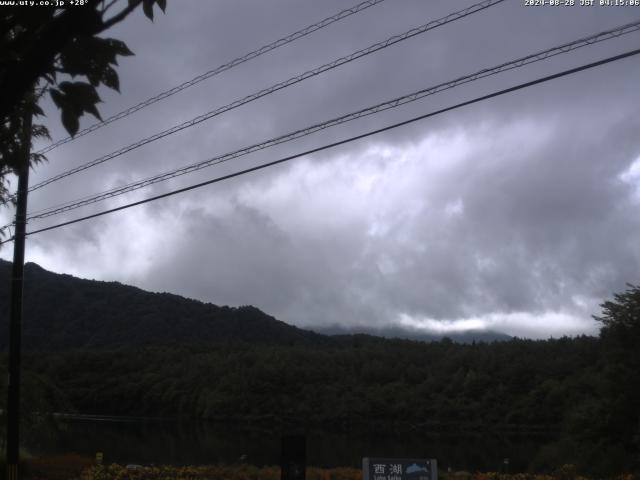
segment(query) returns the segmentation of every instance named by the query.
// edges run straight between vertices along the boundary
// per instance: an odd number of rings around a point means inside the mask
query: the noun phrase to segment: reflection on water
[[[199,422],[157,421],[128,421],[63,420],[25,433],[25,447],[34,454],[75,453],[91,456],[103,451],[105,463],[168,464],[182,465],[193,464],[235,463],[245,454],[249,463],[257,465],[275,465],[279,462],[281,434],[291,432],[240,429],[233,426]],[[498,436],[494,434],[478,435],[464,435],[388,434],[384,433],[362,435],[340,434],[309,430],[307,434],[307,457],[309,465],[324,467],[348,466],[359,467],[364,456],[399,457],[429,457],[438,459],[440,469],[479,471],[495,471],[504,469],[504,459],[509,457],[509,470],[525,472],[536,453],[550,439],[519,435]]]

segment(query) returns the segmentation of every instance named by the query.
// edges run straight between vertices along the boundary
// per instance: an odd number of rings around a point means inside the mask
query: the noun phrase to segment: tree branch
[[[102,12],[103,14],[107,12],[110,8],[116,4],[119,0],[113,0],[105,6],[103,8]],[[103,5],[104,3],[107,0],[103,0]]]
[[[140,0],[134,0],[128,6],[105,22],[98,11],[99,3],[103,0],[89,0],[89,5],[79,9],[71,7],[66,9],[59,15],[51,19],[40,28],[37,35],[32,35],[25,47],[21,49],[19,58],[28,60],[4,66],[5,73],[11,71],[10,75],[0,76],[0,91],[4,92],[0,97],[0,111],[3,115],[8,114],[14,109],[16,104],[37,81],[40,77],[51,71],[56,57],[69,41],[79,36],[95,36],[121,21],[143,2]]]
[[[101,32],[120,22],[125,18],[142,3],[142,0],[136,0],[131,2],[128,6],[119,13],[115,15],[108,20],[103,22],[103,28],[98,32],[96,34]]]

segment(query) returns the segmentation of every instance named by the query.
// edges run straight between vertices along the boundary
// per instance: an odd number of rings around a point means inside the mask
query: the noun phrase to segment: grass
[[[95,465],[94,458],[71,454],[30,458],[23,471],[25,480],[280,480],[280,468],[276,466],[260,467],[249,465],[217,465],[176,467],[178,466],[147,466],[132,468],[117,464],[105,465]],[[458,472],[441,474],[438,480],[589,480],[578,475],[572,465],[566,465],[547,475],[516,473],[515,474]],[[327,469],[307,467],[306,480],[362,480],[362,473],[360,469],[348,468],[335,468]],[[640,480],[640,476],[626,475],[618,475],[611,480]]]

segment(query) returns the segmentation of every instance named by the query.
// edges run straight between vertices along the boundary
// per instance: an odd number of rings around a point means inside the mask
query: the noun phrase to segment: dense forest
[[[69,275],[61,275],[46,271],[34,263],[27,263],[25,267],[25,291],[23,333],[23,349],[35,351],[48,350],[65,350],[73,348],[123,348],[142,345],[206,344],[239,340],[253,343],[280,344],[321,341],[325,337],[286,324],[251,306],[237,308],[219,307],[167,293],[152,293],[116,282],[104,282],[79,279]],[[0,312],[8,313],[11,263],[0,260]],[[2,328],[0,332],[0,347],[5,348],[9,328]]]
[[[380,338],[368,335],[324,336],[289,326],[252,307],[233,308],[210,305],[167,294],[154,294],[116,283],[96,282],[50,273],[31,263],[26,275],[24,410],[34,412],[60,411],[112,415],[187,417],[232,423],[236,427],[327,429],[356,431],[437,432],[504,432],[543,433],[552,435],[556,442],[548,464],[574,463],[587,470],[601,472],[639,469],[640,461],[640,289],[634,287],[603,305],[601,337],[566,338],[537,341],[519,339],[462,344],[446,339],[430,342]],[[0,308],[7,312],[7,285],[0,292]]]

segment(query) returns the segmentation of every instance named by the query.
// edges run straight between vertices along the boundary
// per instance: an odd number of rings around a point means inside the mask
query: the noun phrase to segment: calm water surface
[[[26,432],[23,443],[33,454],[76,453],[91,456],[103,451],[105,463],[166,464],[184,465],[191,464],[236,463],[242,455],[247,455],[247,462],[256,465],[277,465],[280,457],[280,436],[283,432],[241,429],[226,425],[196,422],[160,421],[120,421],[64,420]],[[440,470],[497,471],[504,470],[504,459],[509,457],[509,471],[526,471],[538,451],[549,442],[549,438],[518,435],[460,435],[390,434],[384,433],[361,435],[339,434],[310,430],[307,434],[307,460],[309,465],[325,467],[347,466],[360,467],[363,456],[406,457],[422,457],[437,458]]]

